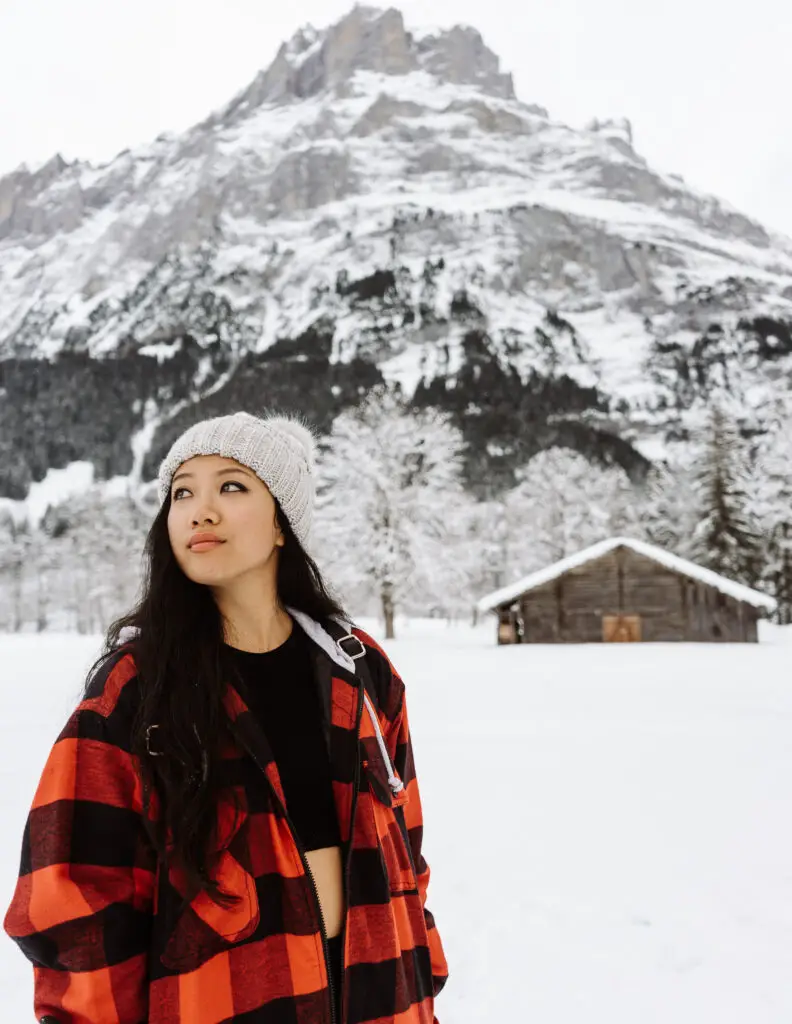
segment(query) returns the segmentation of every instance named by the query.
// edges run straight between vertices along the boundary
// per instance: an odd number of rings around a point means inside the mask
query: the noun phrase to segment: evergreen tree
[[[715,405],[711,411],[700,450],[693,465],[695,524],[690,555],[700,564],[727,577],[752,586],[756,584],[761,576],[762,562],[760,531],[757,521],[754,485],[747,449],[736,426],[720,405]]]

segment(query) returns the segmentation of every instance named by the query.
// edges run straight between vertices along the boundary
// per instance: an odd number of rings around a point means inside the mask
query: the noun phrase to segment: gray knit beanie
[[[186,430],[174,443],[160,465],[158,473],[158,490],[160,503],[164,502],[169,492],[174,474],[183,462],[197,455],[217,455],[233,459],[252,470],[265,484],[280,504],[297,538],[304,547],[309,546],[314,513],[316,440],[309,427],[299,420],[285,416],[268,416],[262,419],[242,411],[232,414],[201,421]]]

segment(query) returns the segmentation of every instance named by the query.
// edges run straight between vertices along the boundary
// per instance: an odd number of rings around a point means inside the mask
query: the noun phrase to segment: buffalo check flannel
[[[34,966],[34,1014],[69,1024],[331,1024],[331,1001],[316,897],[280,803],[288,810],[274,759],[263,731],[233,686],[228,686],[225,702],[232,733],[220,762],[222,787],[217,809],[218,852],[213,874],[241,900],[228,910],[217,906],[203,892],[183,908],[184,881],[176,867],[160,864],[145,830],[139,765],[129,746],[138,692],[133,644],[109,657],[87,696],[72,714],[48,756],[25,827],[19,877],[3,926]],[[437,1024],[433,1005],[449,974],[442,943],[426,901],[430,870],[422,851],[423,821],[403,683],[387,656],[371,637],[355,627],[352,632],[364,644],[378,722],[394,771],[405,787],[394,794],[374,726],[359,700],[360,683],[348,667],[313,644],[314,672],[325,713],[324,731],[344,852],[350,851],[344,947],[343,1024]],[[351,817],[356,774],[358,779],[354,822]]]

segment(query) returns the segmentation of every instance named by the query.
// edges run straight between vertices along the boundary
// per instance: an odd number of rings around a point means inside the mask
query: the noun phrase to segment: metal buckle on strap
[[[359,638],[350,633],[337,640],[336,643],[339,649],[348,656],[355,660],[366,655],[366,651],[365,647]],[[342,646],[342,642],[350,640],[357,644],[359,649],[355,653],[345,650]]]
[[[163,756],[166,751],[160,750],[154,750],[151,745],[152,739],[151,735],[153,730],[156,730],[160,728],[158,724],[151,724],[146,730],[146,743],[147,751],[150,756]]]

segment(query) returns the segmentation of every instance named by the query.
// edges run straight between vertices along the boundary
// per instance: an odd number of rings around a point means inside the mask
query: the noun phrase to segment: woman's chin
[[[228,583],[231,575],[226,569],[222,571],[219,567],[203,566],[191,566],[184,569],[185,575],[194,583],[204,585],[221,586]]]

